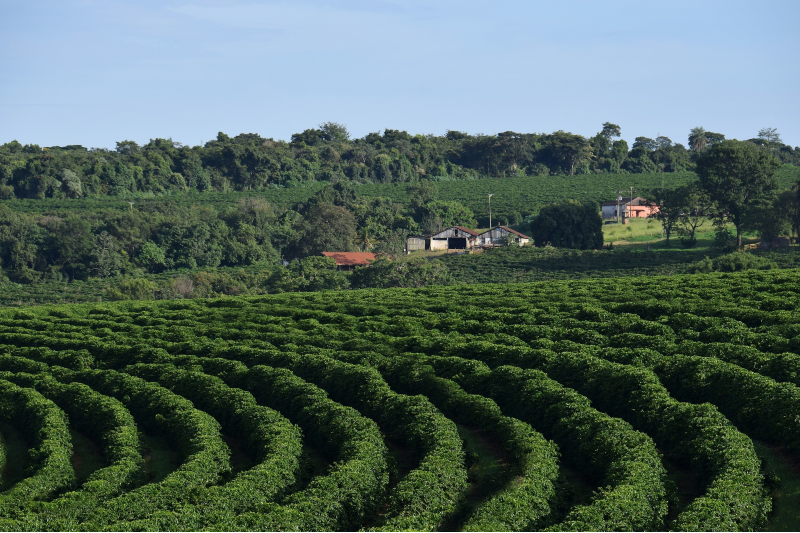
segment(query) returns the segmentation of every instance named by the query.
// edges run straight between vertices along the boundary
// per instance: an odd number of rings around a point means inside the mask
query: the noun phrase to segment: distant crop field
[[[412,530],[517,531],[797,529],[796,502],[800,481],[794,468],[800,452],[800,358],[800,269],[722,274],[635,277],[536,283],[284,294],[256,297],[69,305],[0,310],[0,459],[4,483],[0,498],[0,519],[7,530],[230,530],[257,531]]]
[[[692,171],[660,174],[598,174],[567,176],[551,176],[492,178],[472,180],[432,182],[438,190],[440,200],[457,201],[469,207],[476,215],[481,226],[488,226],[489,214],[488,194],[492,194],[492,215],[495,223],[516,224],[524,217],[536,213],[541,206],[570,199],[600,203],[615,200],[618,191],[629,196],[631,186],[635,196],[652,197],[662,187],[673,188],[696,180],[697,176]],[[231,192],[175,193],[163,196],[109,197],[74,199],[8,200],[1,202],[18,211],[41,213],[76,210],[116,209],[139,209],[147,205],[171,202],[181,205],[204,204],[222,210],[236,205],[242,198],[255,197],[263,198],[278,207],[287,208],[306,200],[325,186],[326,182],[311,182],[306,187],[269,189],[259,191]],[[376,184],[355,184],[358,194],[367,197],[385,197],[405,205],[410,203],[407,183]],[[800,179],[800,169],[791,165],[784,165],[777,174],[779,188],[789,188]]]

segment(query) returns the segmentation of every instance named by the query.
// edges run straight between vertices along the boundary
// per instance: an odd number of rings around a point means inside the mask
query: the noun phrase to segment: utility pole
[[[628,218],[632,217],[631,216],[631,209],[633,197],[633,191],[634,189],[631,185],[630,190],[630,194],[628,204]]]
[[[620,190],[617,191],[617,221],[618,225],[620,222],[620,218],[621,200],[621,194],[624,192]]]
[[[489,224],[490,230],[493,226],[492,225],[491,204],[491,196],[492,198],[493,194],[488,194],[489,215]]]

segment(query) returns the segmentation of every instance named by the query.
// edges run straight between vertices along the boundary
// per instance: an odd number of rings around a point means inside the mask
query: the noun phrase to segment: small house
[[[497,226],[482,233],[476,238],[476,246],[490,247],[516,244],[521,246],[531,241],[530,237],[505,226]]]
[[[642,197],[619,197],[616,200],[603,203],[601,207],[602,211],[602,219],[608,219],[617,218],[619,216],[623,218],[646,218],[658,212],[658,206],[652,204],[646,199]]]
[[[358,266],[368,266],[370,262],[374,261],[376,257],[375,253],[363,252],[322,252],[322,255],[335,259],[338,271],[349,271],[353,270]]]
[[[429,250],[440,250],[467,249],[472,248],[479,233],[461,226],[452,226],[431,236]]]

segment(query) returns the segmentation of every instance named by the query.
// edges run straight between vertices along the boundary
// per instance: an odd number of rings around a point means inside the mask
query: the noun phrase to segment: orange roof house
[[[368,266],[370,262],[375,260],[377,256],[373,253],[365,252],[322,252],[323,255],[334,259],[339,270],[344,270],[348,271],[353,269],[358,266]]]
[[[658,213],[659,207],[653,204],[643,197],[618,197],[617,200],[606,202],[601,205],[602,216],[604,219],[615,218],[619,215],[626,218],[645,218]],[[619,207],[619,213],[616,212]]]

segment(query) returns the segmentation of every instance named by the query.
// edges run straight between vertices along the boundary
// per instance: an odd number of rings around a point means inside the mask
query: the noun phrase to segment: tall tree
[[[547,205],[543,207],[531,223],[531,235],[536,246],[543,246],[550,245],[557,247],[587,249],[597,249],[603,246],[602,219],[597,205],[590,202],[581,203],[571,200],[564,203]]]
[[[311,210],[307,214],[304,220],[300,223],[299,232],[299,239],[290,254],[295,257],[304,257],[318,254],[324,251],[342,252],[355,250],[356,222],[354,215],[344,207],[324,202],[320,202]]]
[[[613,142],[611,150],[611,160],[612,158],[616,167],[614,170],[619,170],[620,165],[624,163],[628,156],[629,151],[627,142],[623,139],[621,139]]]
[[[781,143],[781,139],[779,134],[776,128],[762,128],[758,133],[758,138],[764,141],[767,146],[772,146],[772,145]]]
[[[678,221],[677,227],[677,231],[681,236],[681,243],[687,247],[693,247],[696,243],[696,231],[707,222],[707,217],[709,213],[709,201],[708,197],[700,187],[698,183],[693,183],[683,186],[684,192],[684,199],[683,197],[684,208]]]
[[[705,129],[702,127],[696,127],[691,129],[688,139],[689,145],[691,148],[697,152],[701,151],[707,146],[708,142]]]
[[[733,140],[725,140],[703,152],[697,160],[697,170],[702,188],[717,206],[717,219],[729,221],[735,226],[738,246],[742,246],[742,231],[748,210],[756,200],[762,199],[777,188],[775,173],[780,166],[779,161],[770,153],[759,148],[751,143]]]
[[[600,135],[606,138],[610,142],[612,138],[617,138],[621,136],[621,131],[619,126],[615,124],[609,122],[605,122],[601,131]]]
[[[575,168],[581,163],[590,159],[592,155],[592,152],[588,142],[584,137],[559,130],[548,137],[550,154],[553,160],[563,168],[568,168],[571,176],[575,174]]]
[[[346,127],[342,124],[334,122],[325,122],[319,126],[322,135],[321,136],[322,140],[330,142],[343,142],[349,140],[350,136],[349,132]]]
[[[676,229],[679,220],[685,208],[686,204],[685,200],[686,196],[684,189],[680,187],[675,189],[669,189],[656,192],[655,201],[659,209],[654,217],[661,222],[663,231],[666,238],[666,244],[669,246],[671,236]]]
[[[672,141],[668,137],[658,135],[655,142],[656,149],[669,149],[672,145]]]

